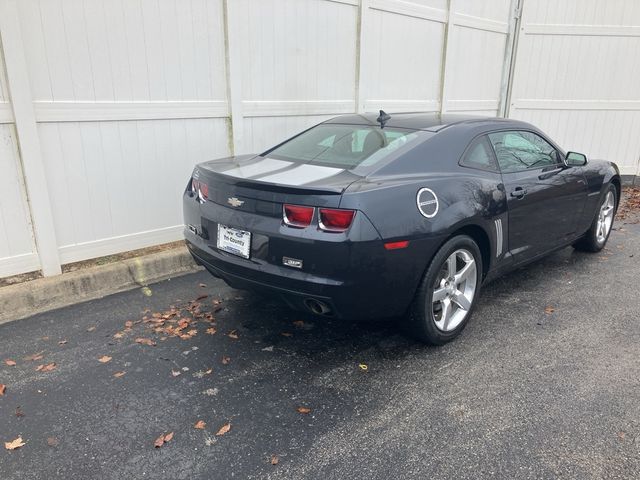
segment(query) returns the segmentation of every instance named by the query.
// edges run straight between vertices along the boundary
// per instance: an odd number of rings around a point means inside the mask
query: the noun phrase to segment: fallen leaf
[[[165,443],[169,442],[173,437],[173,432],[169,432],[171,433],[163,434],[156,439],[154,443],[154,448],[158,448],[162,447]]]
[[[21,436],[18,437],[18,438],[10,442],[5,442],[5,448],[8,450],[14,450],[21,447],[25,445]]]
[[[155,440],[154,445],[155,448],[159,448],[162,447],[165,442],[164,441],[164,434],[162,434]]]
[[[112,359],[112,357],[105,355],[104,355],[97,360],[101,363],[107,363],[111,361]]]
[[[113,335],[113,337],[117,339],[122,339],[124,337],[124,333],[122,332],[118,332]]]
[[[297,407],[297,411],[302,414],[309,414],[311,411],[311,409],[307,407],[299,406],[301,407]]]
[[[62,340],[57,343],[60,345],[64,345],[68,343],[68,340],[64,339],[66,340]]]
[[[232,330],[226,335],[230,338],[237,340],[239,338],[237,332],[237,330]]]
[[[48,437],[47,440],[47,444],[52,447],[60,445],[59,444],[59,440],[55,437]]]
[[[40,365],[36,367],[36,371],[43,372],[49,372],[55,370],[57,366],[56,363],[52,363]]]
[[[22,412],[21,407],[22,406],[17,406],[15,412],[15,416],[19,418],[23,417],[26,415]]]
[[[277,455],[272,455],[271,459],[270,461],[271,465],[277,465],[279,461],[279,459]]]
[[[147,338],[136,338],[135,341],[136,343],[149,346],[155,346],[156,344],[157,343],[152,340]]]
[[[206,423],[202,420],[200,420],[196,422],[194,426],[195,429],[203,429],[206,427]]]
[[[119,371],[117,372],[116,372],[112,375],[116,378],[120,378],[123,377],[126,373],[125,371]]]
[[[208,368],[210,369],[207,369],[204,373],[207,375],[211,374],[213,372],[213,368]]]
[[[200,282],[199,287],[204,288],[208,287],[207,286],[206,284],[202,283],[201,284]]]
[[[227,423],[221,427],[216,434],[216,436],[222,436],[226,434],[231,428],[231,424],[229,423]]]
[[[204,294],[199,296],[194,300],[197,302],[202,300],[208,298],[208,295],[206,294]]]
[[[6,385],[4,384],[0,384],[0,396],[3,396],[5,393],[6,389]]]
[[[15,361],[10,359],[7,359],[4,361],[6,365],[11,366],[16,366],[16,362]]]
[[[293,324],[295,326],[298,328],[300,328],[304,327],[304,321],[302,320],[296,320],[298,321],[294,321]]]
[[[618,438],[620,441],[624,441],[625,439],[626,433],[623,431],[619,431],[617,434]]]
[[[546,314],[550,314],[554,312],[555,311],[554,307],[550,306],[548,306],[544,309],[544,313]]]
[[[87,332],[91,332],[96,330],[96,326],[92,326],[86,329]]]
[[[43,353],[45,352],[39,352],[23,358],[26,361],[34,361],[41,360],[43,357]]]
[[[128,328],[132,328],[133,326],[133,321],[129,321],[131,320],[125,322],[125,327]]]
[[[172,369],[171,373],[173,377],[177,377],[178,376],[182,374],[180,373],[182,372],[178,371]]]
[[[361,363],[360,362],[359,367],[362,371],[367,371],[368,369],[368,365]]]
[[[212,335],[216,334],[217,332],[216,328],[212,327],[206,329],[206,333]]]
[[[223,356],[222,359],[222,364],[226,365],[230,363],[231,360],[230,357],[226,356]]]

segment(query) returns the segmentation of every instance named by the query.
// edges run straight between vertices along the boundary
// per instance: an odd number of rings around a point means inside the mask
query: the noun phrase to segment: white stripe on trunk
[[[243,166],[233,168],[229,170],[221,172],[221,174],[240,178],[247,178],[269,173],[293,165],[293,163],[281,160],[271,159],[268,158],[263,160]]]
[[[265,182],[296,186],[314,182],[336,175],[344,171],[343,169],[322,166],[303,164],[298,167],[265,177],[260,178],[259,180]]]

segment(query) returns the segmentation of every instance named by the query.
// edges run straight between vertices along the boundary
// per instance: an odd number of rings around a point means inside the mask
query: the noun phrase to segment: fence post
[[[22,37],[16,0],[0,0],[0,38],[4,54],[8,92],[13,111],[21,161],[37,249],[43,275],[48,276],[61,274],[61,267],[43,159],[33,105],[26,60],[23,49]]]
[[[237,6],[234,1],[224,0],[223,7],[226,70],[227,92],[228,106],[230,118],[230,145],[232,155],[237,155],[245,153],[244,132],[244,119],[242,99],[243,94],[242,90],[242,75],[241,66],[242,56],[239,50],[237,35],[239,34],[237,26],[234,22],[238,17],[234,12],[233,6]]]

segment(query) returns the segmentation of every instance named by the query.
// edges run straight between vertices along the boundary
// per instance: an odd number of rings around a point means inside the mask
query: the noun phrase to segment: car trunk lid
[[[218,204],[243,211],[276,217],[282,215],[282,205],[286,203],[315,206],[338,207],[342,194],[349,185],[362,177],[340,168],[303,164],[265,157],[248,155],[207,162],[198,165],[194,171],[193,177],[200,182],[205,182],[208,186],[208,200]]]

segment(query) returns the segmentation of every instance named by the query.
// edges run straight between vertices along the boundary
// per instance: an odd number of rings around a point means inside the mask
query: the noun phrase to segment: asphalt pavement
[[[182,479],[270,478],[275,479],[379,479],[554,478],[585,479],[640,478],[640,226],[617,223],[606,251],[584,255],[569,248],[487,285],[471,322],[458,340],[440,348],[425,347],[403,336],[392,323],[357,324],[311,317],[254,294],[233,290],[203,271],[152,285],[151,291],[133,290],[0,326],[0,383],[7,387],[0,399],[0,446],[21,436],[25,445],[15,450],[0,449],[0,479],[132,479],[143,478]],[[160,448],[153,445],[159,437],[174,432]]]

